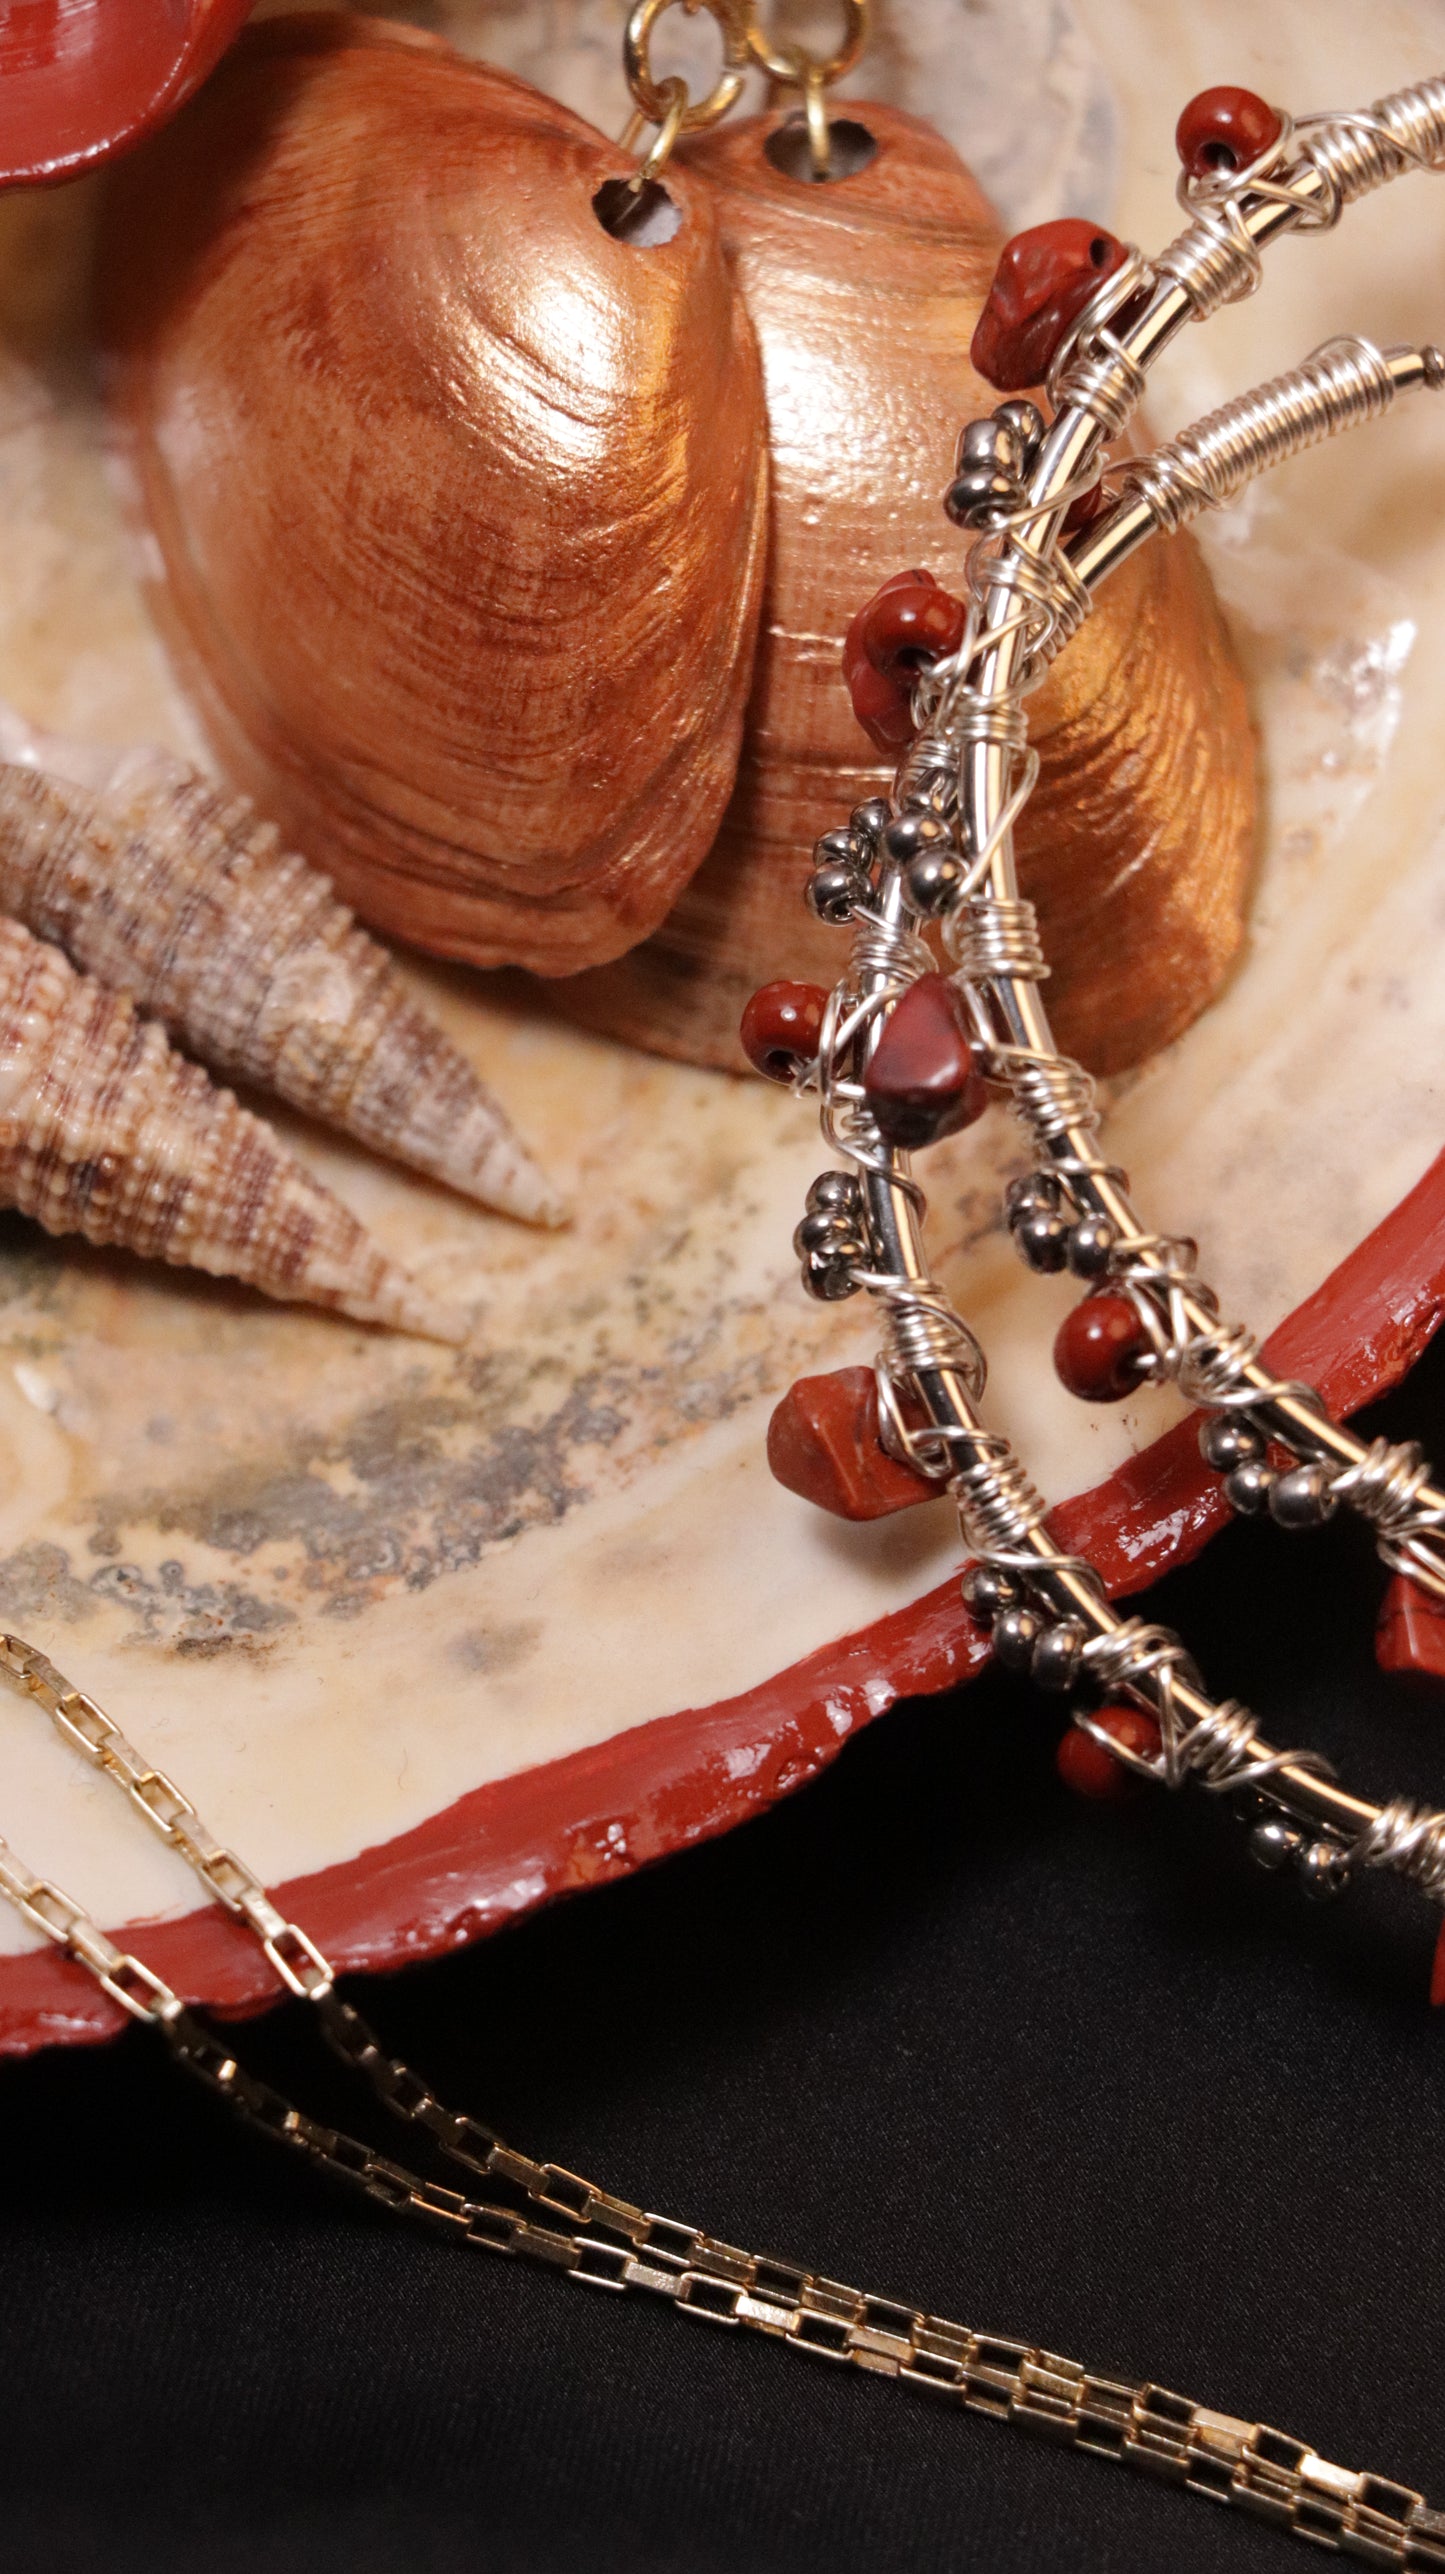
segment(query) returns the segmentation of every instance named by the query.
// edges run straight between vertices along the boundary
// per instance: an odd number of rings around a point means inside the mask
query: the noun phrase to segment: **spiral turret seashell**
[[[158,1023],[142,1019],[128,999],[75,972],[58,949],[8,919],[0,922],[0,1202],[38,1220],[45,1229],[244,1281],[279,1299],[309,1302],[428,1337],[456,1341],[466,1336],[463,1320],[433,1300],[373,1242],[341,1203],[290,1154],[268,1126],[171,1049]]]
[[[409,998],[389,957],[335,898],[326,879],[291,853],[245,799],[218,793],[204,778],[160,753],[125,757],[99,792],[52,771],[68,753],[0,712],[0,755],[20,753],[26,765],[0,766],[0,909],[64,948],[73,962],[159,1018],[174,1039],[224,1075],[269,1088],[305,1112],[507,1214],[547,1224],[562,1221],[563,1206],[462,1054]]]

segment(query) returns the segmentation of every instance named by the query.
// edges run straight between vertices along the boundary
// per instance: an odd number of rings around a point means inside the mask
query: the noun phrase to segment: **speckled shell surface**
[[[854,613],[887,576],[917,563],[961,593],[968,542],[945,521],[940,501],[960,423],[990,411],[998,397],[970,368],[968,348],[1002,239],[994,213],[944,137],[925,122],[873,102],[857,108],[878,148],[866,168],[823,186],[806,186],[775,168],[765,148],[783,120],[774,114],[722,127],[688,146],[688,166],[717,189],[721,224],[763,352],[774,490],[762,630],[738,780],[716,844],[651,941],[562,996],[589,1024],[689,1059],[738,1067],[737,1023],[748,994],[772,974],[832,982],[837,941],[803,911],[801,893],[813,840],[893,779],[855,721],[841,673],[843,635]],[[1044,770],[1017,833],[1022,881],[1037,905],[1053,972],[1048,996],[1060,1042],[1098,1071],[1121,1071],[1179,1033],[1215,992],[1238,952],[1255,833],[1254,750],[1242,684],[1196,548],[1188,537],[1153,546],[1122,573],[1030,704],[1030,733]]]
[[[289,852],[246,799],[221,794],[203,777],[161,753],[121,760],[104,786],[92,790],[38,766],[0,765],[0,909],[64,948],[75,963],[161,1020],[175,1040],[218,1072],[274,1091],[299,1109],[499,1210],[533,1221],[560,1221],[562,1204],[469,1064],[403,988],[384,948],[360,930],[317,871]],[[0,750],[8,748],[0,709]]]
[[[328,12],[249,30],[191,108],[116,175],[103,233],[101,307],[130,463],[159,556],[159,609],[223,765],[368,922],[442,954],[554,973],[622,951],[655,925],[711,840],[733,779],[758,606],[767,455],[756,347],[719,248],[707,192],[676,180],[681,229],[649,247],[613,239],[592,208],[598,187],[634,166],[612,144],[542,95],[409,32]]]
[[[373,1966],[435,1951],[725,1827],[796,1787],[899,1695],[968,1670],[947,1506],[844,1529],[773,1485],[763,1457],[768,1415],[793,1377],[868,1359],[869,1317],[802,1298],[788,1240],[823,1153],[809,1113],[767,1087],[647,1057],[556,1023],[484,977],[406,961],[398,969],[493,1088],[578,1208],[570,1235],[527,1232],[335,1139],[280,1122],[301,1156],[429,1290],[479,1308],[473,1347],[452,1353],[45,1235],[16,1216],[0,1224],[0,1612],[102,1700],[340,1960]],[[1400,1370],[1444,1302],[1445,809],[1438,710],[1445,692],[1445,457],[1439,409],[1424,402],[1291,466],[1205,539],[1259,722],[1264,829],[1244,955],[1222,996],[1165,1056],[1110,1092],[1106,1138],[1155,1222],[1198,1234],[1225,1308],[1276,1334],[1276,1363],[1353,1403]],[[1366,101],[1438,60],[1439,11],[1406,0],[1385,16],[1336,0],[1268,15],[1234,0],[1191,14],[1126,0],[978,0],[962,56],[954,0],[879,0],[873,93],[945,118],[980,167],[978,137],[1005,136],[1029,186],[1009,222],[1086,209],[1151,248],[1174,230],[1172,131],[1180,102],[1231,68],[1272,99]],[[108,743],[196,747],[124,546],[80,319],[89,191],[0,204],[0,493],[8,539],[0,606],[0,691],[38,723]],[[1217,1492],[1165,1398],[1088,1411],[1059,1391],[1048,1356],[1071,1283],[1027,1279],[997,1230],[998,1191],[1018,1146],[994,1114],[929,1156],[930,1251],[990,1349],[989,1407],[1121,1589],[1139,1584],[1218,1525]],[[1445,191],[1414,179],[1357,208],[1329,238],[1278,247],[1263,295],[1178,342],[1150,398],[1168,430],[1348,325],[1390,344],[1437,330]],[[0,1830],[194,1993],[258,1999],[254,1954],[116,1797],[19,1704],[0,1727]],[[113,2024],[91,1986],[0,1919],[0,2044],[17,2047],[104,2034]],[[575,104],[619,127],[614,9],[555,0],[544,27]],[[448,23],[536,68],[535,11],[454,0]]]
[[[455,1341],[465,1334],[459,1317],[447,1318],[367,1236],[352,1214],[283,1147],[267,1125],[171,1049],[159,1025],[141,1018],[129,1000],[73,969],[57,949],[8,919],[0,920],[0,1203],[34,1219],[49,1232],[242,1281],[276,1298],[314,1303],[361,1319]]]

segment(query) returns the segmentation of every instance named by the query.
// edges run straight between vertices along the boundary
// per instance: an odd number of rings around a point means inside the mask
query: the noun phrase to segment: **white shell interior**
[[[803,1299],[788,1240],[820,1152],[810,1112],[756,1084],[664,1065],[553,1025],[479,977],[418,966],[415,975],[580,1211],[569,1236],[535,1237],[310,1131],[288,1133],[389,1247],[476,1309],[473,1348],[456,1356],[0,1225],[0,1615],[47,1647],[273,1882],[404,1832],[475,1786],[660,1716],[738,1693],[940,1581],[959,1551],[946,1506],[862,1530],[837,1527],[772,1485],[761,1446],[769,1407],[795,1373],[872,1354],[868,1316]],[[1268,780],[1268,831],[1246,965],[1217,1007],[1115,1100],[1108,1135],[1152,1220],[1198,1235],[1226,1306],[1266,1328],[1299,1302],[1420,1175],[1441,1145],[1445,903],[1445,403],[1417,395],[1386,422],[1292,466],[1206,539],[1254,681]],[[1363,102],[1445,60],[1445,10],[1431,0],[1159,10],[1150,0],[879,0],[876,69],[853,83],[941,117],[1017,220],[1087,211],[1153,248],[1174,230],[1172,127],[1182,101],[1210,80],[1237,79],[1297,108]],[[106,745],[196,746],[150,627],[109,476],[80,309],[93,187],[0,204],[0,690],[33,723]],[[1445,335],[1445,188],[1413,178],[1350,213],[1336,235],[1276,247],[1263,294],[1186,339],[1159,372],[1151,415],[1161,434],[1346,328],[1387,341]],[[937,1263],[990,1348],[993,1410],[1056,1498],[1089,1487],[1169,1418],[1168,1397],[1096,1414],[1068,1404],[1046,1360],[1068,1283],[1027,1281],[993,1226],[998,1184],[1015,1143],[997,1117],[931,1160]],[[110,1921],[192,1907],[193,1882],[17,1700],[0,1726],[0,1831]],[[616,11],[600,0],[413,9],[620,125]],[[0,1950],[29,1940],[7,1912]]]

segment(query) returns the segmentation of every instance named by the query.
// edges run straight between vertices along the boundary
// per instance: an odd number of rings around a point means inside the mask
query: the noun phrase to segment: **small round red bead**
[[[743,1049],[754,1068],[769,1079],[785,1084],[816,1058],[828,995],[822,987],[791,981],[777,981],[761,988],[748,1000],[739,1029]]]
[[[1281,116],[1265,100],[1247,89],[1223,84],[1200,93],[1186,104],[1176,128],[1176,149],[1187,176],[1194,180],[1247,168],[1278,140],[1283,128]]]
[[[1133,1781],[1128,1768],[1076,1725],[1065,1734],[1056,1749],[1056,1765],[1062,1781],[1077,1793],[1095,1799],[1114,1800],[1128,1793]],[[1161,1737],[1155,1719],[1131,1705],[1107,1706],[1093,1715],[1091,1721],[1136,1756],[1153,1759],[1158,1755]]]
[[[1091,1402],[1120,1401],[1130,1394],[1140,1381],[1140,1363],[1148,1350],[1148,1337],[1130,1298],[1106,1291],[1086,1298],[1070,1312],[1059,1329],[1054,1346],[1054,1365],[1061,1382],[1072,1395]]]
[[[971,362],[976,372],[997,389],[1013,393],[1043,381],[1058,347],[1101,285],[1125,262],[1126,247],[1105,229],[1074,219],[1063,219],[1034,227],[1014,237],[1005,247],[971,343]]]
[[[921,669],[959,648],[966,621],[966,609],[927,570],[913,569],[890,577],[854,617],[844,644],[843,666],[856,717],[878,749],[896,752],[908,747],[916,732],[910,705],[914,680]]]

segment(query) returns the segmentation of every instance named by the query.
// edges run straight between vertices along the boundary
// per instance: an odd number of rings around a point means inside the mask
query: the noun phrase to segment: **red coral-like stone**
[[[0,7],[0,186],[53,182],[109,159],[164,123],[209,73],[249,12],[253,0],[25,0],[25,6]]]
[[[971,343],[971,362],[976,372],[1001,391],[1018,392],[1043,381],[1058,347],[1100,286],[1125,262],[1126,247],[1105,229],[1074,219],[1060,219],[1022,232],[1006,245]]]
[[[1176,148],[1185,173],[1194,180],[1222,172],[1233,172],[1249,166],[1278,139],[1284,127],[1279,113],[1257,94],[1238,86],[1220,85],[1201,92],[1186,104],[1176,127]]]
[[[1129,1769],[1078,1727],[1071,1727],[1058,1744],[1055,1763],[1062,1781],[1077,1793],[1098,1800],[1116,1800],[1128,1794],[1134,1782]],[[1157,1722],[1144,1711],[1129,1705],[1108,1706],[1094,1714],[1091,1720],[1133,1754],[1150,1759],[1158,1757],[1161,1739]]]
[[[767,1457],[773,1476],[787,1489],[848,1521],[869,1521],[938,1497],[940,1483],[920,1475],[894,1457],[881,1444],[876,1381],[872,1368],[856,1366],[796,1381],[773,1412],[767,1436]]]
[[[1062,1383],[1071,1394],[1090,1402],[1110,1402],[1124,1400],[1140,1382],[1140,1363],[1148,1351],[1148,1337],[1130,1298],[1106,1291],[1084,1299],[1064,1320],[1054,1344],[1054,1365]]]
[[[778,981],[760,988],[747,1002],[740,1025],[740,1043],[755,1069],[771,1080],[785,1084],[816,1058],[828,996],[822,987],[791,981]]]
[[[890,577],[852,620],[844,644],[843,669],[857,719],[878,749],[897,753],[906,748],[915,736],[910,697],[917,672],[959,648],[966,623],[966,607],[925,569],[913,569]]]
[[[956,985],[944,975],[926,974],[909,986],[891,1012],[864,1076],[864,1095],[885,1140],[900,1149],[919,1149],[972,1123],[988,1105],[987,1087],[975,1070],[964,1001]]]
[[[1396,1574],[1387,1586],[1376,1627],[1375,1650],[1378,1667],[1385,1672],[1412,1672],[1445,1678],[1445,1607],[1408,1578]]]

